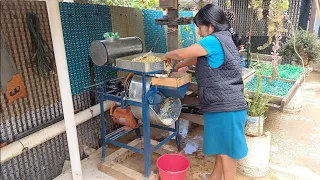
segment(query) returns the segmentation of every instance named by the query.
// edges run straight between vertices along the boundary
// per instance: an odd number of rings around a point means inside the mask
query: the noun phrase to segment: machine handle
[[[125,78],[123,82],[124,86],[125,86],[128,79],[134,75],[133,73],[129,73],[126,78]]]
[[[126,86],[126,81],[127,83],[128,79],[134,75],[133,73],[129,73],[126,77],[123,82],[124,86]],[[113,109],[115,105],[115,102],[112,102],[110,109],[110,116],[114,115],[113,114]],[[119,92],[115,95],[118,96],[120,95],[120,92]]]

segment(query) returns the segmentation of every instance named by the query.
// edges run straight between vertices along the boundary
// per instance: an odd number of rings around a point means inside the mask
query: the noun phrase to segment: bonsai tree
[[[258,47],[258,50],[262,50],[267,48],[272,43],[273,37],[274,39],[272,50],[272,59],[273,57],[272,65],[273,69],[270,81],[270,83],[276,78],[277,74],[278,62],[279,60],[278,51],[280,47],[280,41],[282,38],[282,33],[287,31],[286,30],[283,26],[283,23],[286,18],[286,14],[285,14],[288,9],[289,5],[289,1],[287,0],[271,0],[270,3],[269,7],[268,20],[268,41],[262,46]]]
[[[301,62],[300,57],[296,54],[295,49],[296,49],[299,54],[302,58],[304,62],[304,66],[308,64],[310,62],[315,62],[320,61],[320,44],[318,40],[316,35],[307,31],[301,29],[295,31],[295,39],[292,38],[288,40],[285,44],[283,44],[279,51],[279,53],[282,57],[284,60],[294,62],[297,64],[301,64]]]

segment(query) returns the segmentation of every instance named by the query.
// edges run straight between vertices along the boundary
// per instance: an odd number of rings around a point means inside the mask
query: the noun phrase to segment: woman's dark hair
[[[203,25],[208,26],[212,25],[214,27],[214,31],[216,32],[221,31],[228,31],[232,34],[232,38],[236,46],[238,47],[242,44],[241,43],[239,36],[235,33],[231,27],[229,20],[227,18],[225,13],[223,9],[216,5],[211,4],[207,4],[207,5],[200,9],[194,18],[194,21],[197,26],[199,26]]]

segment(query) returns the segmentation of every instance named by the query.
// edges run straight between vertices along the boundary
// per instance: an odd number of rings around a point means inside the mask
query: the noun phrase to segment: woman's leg
[[[237,161],[234,159],[226,155],[221,155],[222,160],[223,172],[224,176],[224,180],[234,180],[236,175],[236,173]]]
[[[222,180],[222,174],[223,170],[222,161],[221,155],[216,155],[214,168],[213,169],[212,173],[207,175],[207,179],[210,180]]]

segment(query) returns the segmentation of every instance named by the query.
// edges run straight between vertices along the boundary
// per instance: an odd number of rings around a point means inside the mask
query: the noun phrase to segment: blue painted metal
[[[107,139],[106,138],[107,143],[109,143],[116,146],[128,149],[129,150],[133,151],[137,153],[144,154],[144,150],[139,149],[128,145],[126,144],[111,140]]]
[[[158,86],[157,88],[159,92],[160,92],[165,96],[167,97],[180,98],[180,99],[184,97],[186,92],[187,92],[188,88],[190,84],[191,83],[188,83],[182,86],[177,88],[173,87]]]
[[[181,150],[180,138],[179,133],[179,120],[178,120],[176,121],[175,122],[176,137],[176,143],[178,148],[178,152],[182,151]]]
[[[164,97],[160,94],[156,93],[156,94],[151,95],[148,99],[149,104],[151,105],[155,105],[161,103],[163,100],[164,102]]]
[[[147,95],[146,86],[146,76],[144,73],[142,76],[142,94],[143,92],[142,101],[142,107],[143,123],[143,127],[144,149],[144,173],[145,177],[149,177],[151,172],[151,157],[152,153],[151,149],[150,130],[150,123],[149,106],[147,100],[146,93]]]
[[[107,139],[115,141],[116,140],[134,131],[134,129],[128,130],[120,128],[121,130],[119,132],[115,133],[110,136],[107,135],[106,138]]]
[[[141,136],[140,127],[139,128],[135,128],[136,138],[139,138],[140,140]]]
[[[121,102],[121,108],[124,109],[127,107],[127,104],[124,100],[125,94],[124,90],[122,93],[121,91],[121,99],[120,104]]]
[[[100,98],[100,113],[101,111],[100,115],[101,127],[102,143],[103,147],[102,145],[102,159],[100,159],[104,162],[106,154],[106,139],[104,138],[106,135],[105,121],[104,114],[104,100],[103,96],[98,97]]]
[[[102,95],[105,100],[108,100],[120,103],[123,102],[127,107],[127,105],[132,106],[137,106],[141,107],[142,105],[142,103],[140,102],[135,101],[131,100],[125,100],[121,99],[121,97],[114,95],[113,95],[106,93],[100,93],[100,95]]]
[[[156,150],[169,141],[174,137],[176,136],[177,132],[174,132],[174,133],[170,135],[163,140],[152,149],[152,152],[156,151]]]
[[[152,96],[153,93],[156,93],[158,88],[157,87],[159,86],[152,86],[146,94],[145,97],[146,95],[147,99]]]
[[[122,131],[126,131],[124,127],[123,127],[121,128],[120,128],[106,135],[107,140],[108,139],[113,139],[110,137],[113,137],[118,134],[121,134]]]
[[[154,128],[161,129],[161,130],[165,130],[169,131],[174,132],[177,130],[172,128],[166,127],[161,126],[154,124],[149,125]]]
[[[106,131],[104,121],[104,113],[101,113],[100,117],[101,119],[101,125],[102,137],[102,161],[104,161],[106,153],[106,142],[120,147],[125,148],[144,155],[144,176],[149,177],[151,173],[151,158],[153,150],[157,149],[174,137],[178,138],[177,145],[179,140],[179,130],[177,125],[175,128],[176,129],[154,125],[150,124],[149,106],[150,104],[148,99],[151,97],[154,98],[160,93],[157,86],[152,86],[147,92],[146,87],[146,79],[148,74],[156,74],[162,72],[151,72],[147,73],[128,70],[120,68],[112,67],[115,71],[116,70],[127,72],[131,72],[142,76],[142,94],[143,94],[141,102],[126,99],[124,91],[121,92],[121,96],[116,96],[114,91],[106,92],[107,87],[99,88],[96,89],[96,93],[99,95],[101,112],[103,112],[103,100],[109,100],[121,103],[121,107],[132,106],[137,106],[142,107],[142,114],[143,128],[144,136],[143,134],[144,142],[144,149],[142,150],[128,145],[123,143],[115,141],[131,132],[135,131],[137,138],[141,138],[140,129],[138,128],[127,131],[122,129],[115,131],[105,136]],[[166,130],[170,131],[174,133],[161,142],[153,149],[151,147],[150,131],[150,127]],[[108,85],[108,83],[104,83],[104,87]],[[153,99],[158,101],[160,99]],[[180,148],[178,145],[178,149]]]

